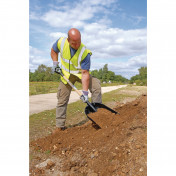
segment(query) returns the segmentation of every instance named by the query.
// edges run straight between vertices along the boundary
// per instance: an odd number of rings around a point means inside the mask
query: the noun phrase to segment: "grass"
[[[43,112],[36,114],[31,115],[29,119],[30,141],[50,134],[54,128],[55,127],[55,123],[56,109],[52,109],[54,110],[47,110]],[[127,87],[119,89],[103,94],[102,97],[103,104],[104,104],[112,108],[116,106],[116,102],[120,102],[124,100],[126,98],[135,98],[140,95],[135,95],[127,92],[133,92],[140,92],[140,94],[145,93],[147,90],[146,86],[127,86]],[[86,106],[87,105],[80,100],[79,101],[69,104],[67,108],[67,115],[66,126],[70,127],[84,123],[87,121],[86,115],[84,114],[84,110]],[[126,93],[122,92],[122,91],[126,90]]]
[[[60,82],[30,82],[29,85],[29,95],[47,94],[48,93],[56,93],[58,89],[59,83]],[[113,86],[119,85],[116,83],[104,83],[106,84],[101,84],[102,87]],[[75,85],[78,89],[82,89],[82,85],[81,84],[76,82]]]
[[[29,95],[35,95],[40,94],[53,93],[57,92],[58,87],[59,83],[60,82],[30,82],[29,85]]]

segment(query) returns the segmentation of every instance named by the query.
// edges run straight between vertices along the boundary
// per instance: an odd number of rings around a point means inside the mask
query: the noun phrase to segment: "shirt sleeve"
[[[59,49],[58,49],[57,45],[59,38],[53,45],[52,47],[55,52],[58,53],[59,53]]]
[[[90,54],[88,54],[85,59],[81,62],[81,69],[85,70],[89,70],[90,68]]]

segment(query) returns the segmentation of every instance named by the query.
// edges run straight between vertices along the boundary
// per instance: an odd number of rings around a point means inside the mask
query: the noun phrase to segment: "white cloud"
[[[133,23],[135,24],[135,25],[140,23],[141,21],[145,19],[145,17],[141,16],[132,16],[132,19],[134,19]]]
[[[32,20],[39,20],[40,19],[38,15],[34,12],[31,12],[29,15],[29,19]]]
[[[67,10],[63,11],[59,10],[55,11],[56,10],[51,10],[45,13],[40,19],[48,23],[50,26],[55,27],[61,28],[68,27],[77,27],[81,28],[82,27],[86,24],[85,21],[88,20],[92,19],[94,16],[94,12],[95,14],[96,9],[92,9],[91,7],[87,7],[87,5],[85,9],[84,8],[84,13],[82,13],[83,7],[80,5],[78,5],[74,8],[68,8]]]
[[[134,26],[138,25],[139,24],[144,20],[146,20],[146,17],[142,16],[139,16],[135,15],[137,16],[132,16],[126,13],[126,12],[122,12],[119,14],[121,19],[124,21],[126,21],[126,23],[129,23],[133,25]]]
[[[111,22],[112,21],[105,16],[102,18],[99,19],[98,17],[99,16],[95,16],[96,14],[101,13],[105,14],[112,13],[110,10],[107,10],[107,6],[108,7],[114,3],[118,4],[116,3],[119,1],[115,0],[89,0],[83,0],[85,1],[73,2],[72,4],[68,4],[63,6],[60,5],[60,8],[54,8],[58,10],[50,10],[38,18],[40,19],[48,23],[50,26],[55,27],[61,28],[70,27],[77,27],[81,28],[85,25],[87,24],[86,20],[92,20],[90,19],[99,20],[99,23],[104,24],[102,23],[110,24]],[[31,15],[31,19],[37,19],[36,15],[35,17],[31,12],[30,17]],[[96,17],[95,19],[93,18]]]
[[[86,6],[86,4],[89,5],[87,4],[92,5],[97,5],[108,6],[115,2],[119,2],[116,0],[84,0],[83,2]]]
[[[133,67],[137,67],[146,66],[147,64],[147,57],[144,53],[143,55],[141,55],[133,57],[130,59],[129,60],[127,64],[129,65],[127,66]]]
[[[39,65],[43,64],[49,66],[51,66],[51,58],[48,58],[44,55],[46,55],[46,53],[38,49],[31,46],[29,46],[29,53],[30,51],[29,56],[29,65],[30,69],[32,72],[36,70],[37,69]]]
[[[61,37],[67,37],[67,34],[65,33],[59,32],[55,32],[57,33],[51,33],[48,35],[55,39],[57,39]]]
[[[124,71],[128,71],[130,72],[136,70],[137,72],[138,68],[139,68],[143,66],[146,66],[147,64],[147,62],[146,55],[137,55],[139,56],[135,56],[131,58],[126,62],[118,62],[110,63],[109,66],[114,72],[121,71],[119,72]]]
[[[118,74],[123,76],[129,79],[130,77],[135,75],[139,73],[138,70],[139,68],[143,66],[147,66],[147,58],[146,54],[142,54],[142,55],[135,56],[130,58],[127,62],[118,61],[118,59],[114,62],[109,62],[111,63],[107,62],[97,63],[96,60],[93,60],[92,63],[92,70],[103,68],[104,65],[108,63],[108,70],[110,70],[116,73],[117,76]]]
[[[116,28],[107,28],[107,27],[103,25],[99,25],[96,23],[92,23],[94,24],[90,24],[85,27],[83,32],[82,33],[83,42],[85,42],[85,44],[93,53],[93,57],[91,58],[118,58],[118,57],[134,55],[139,54],[146,53],[146,46],[147,42],[146,35],[147,32],[146,29],[128,30],[124,30]]]

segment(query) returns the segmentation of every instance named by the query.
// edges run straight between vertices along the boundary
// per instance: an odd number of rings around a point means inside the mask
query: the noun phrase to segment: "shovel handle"
[[[94,112],[98,112],[97,111],[93,105],[88,101],[87,102],[86,101],[87,105],[91,107]]]
[[[81,98],[82,94],[70,81],[69,81],[63,74],[63,77],[69,84],[77,93]],[[89,101],[86,101],[87,105],[90,106],[93,110],[95,113],[97,111]]]
[[[76,91],[79,96],[82,96],[82,94],[70,81],[66,78],[62,72],[61,68],[59,66],[55,68],[55,72],[61,75],[65,80],[65,82],[66,80],[68,84]]]
[[[61,68],[59,67],[58,66],[55,70],[55,72],[61,75],[67,82],[77,93],[81,98],[82,94],[70,81],[66,78],[62,72]],[[86,101],[87,105],[91,107],[95,113],[97,111],[89,101]]]
[[[76,91],[79,96],[82,96],[82,94],[70,81],[63,75],[62,77],[66,80],[71,87]]]

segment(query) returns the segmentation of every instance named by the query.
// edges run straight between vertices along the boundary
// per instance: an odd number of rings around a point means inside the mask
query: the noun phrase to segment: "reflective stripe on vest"
[[[60,51],[61,55],[62,55],[63,51],[64,45],[66,38],[63,38],[63,39],[61,43],[61,53]],[[62,56],[62,57],[63,57],[64,56]]]
[[[77,69],[81,69],[81,64],[80,66],[82,56],[86,48],[85,46],[83,47],[82,48],[78,58],[78,65]]]
[[[69,69],[68,69],[61,64],[61,68],[68,72],[70,73],[74,74],[78,74],[79,73],[79,69],[78,71],[71,71],[70,69],[70,72],[69,71]]]
[[[87,47],[83,46],[78,57],[78,67],[77,67],[73,64],[71,60],[65,59],[63,56],[63,50],[66,38],[63,38],[62,42],[61,43],[61,52],[60,50],[61,55],[61,59],[65,62],[70,64],[76,69],[81,69],[81,64],[80,66],[82,56],[86,48]],[[66,71],[69,69],[65,69]],[[71,71],[70,72],[71,74]]]

